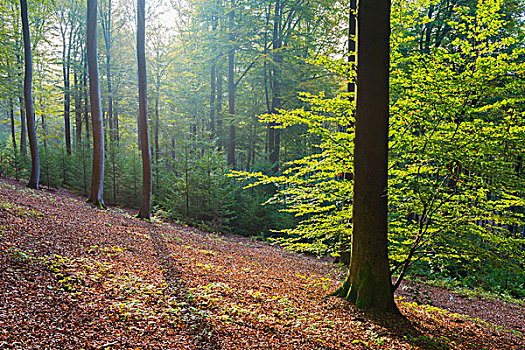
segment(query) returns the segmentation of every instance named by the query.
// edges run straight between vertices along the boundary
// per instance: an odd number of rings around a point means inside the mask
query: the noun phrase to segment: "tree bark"
[[[354,167],[355,174],[354,189],[352,253],[349,273],[343,285],[337,292],[349,301],[362,308],[371,308],[385,312],[399,313],[393,297],[387,250],[387,189],[388,143],[389,89],[389,47],[390,25],[390,1],[376,0],[359,0],[359,8],[357,54],[358,62],[356,119],[355,128]]]
[[[139,218],[149,219],[151,215],[152,174],[151,163],[151,155],[148,128],[147,101],[147,82],[146,69],[145,46],[145,0],[137,0],[137,51],[138,73],[139,101],[139,129],[141,148],[143,173],[142,194],[141,206],[138,215]]]
[[[236,142],[235,115],[235,93],[234,70],[235,49],[233,44],[234,40],[234,0],[231,0],[231,6],[229,16],[229,37],[230,45],[228,55],[228,91],[229,113],[230,124],[229,129],[228,156],[227,157],[228,165],[235,170],[236,166],[235,152]]]
[[[67,51],[66,50],[66,34],[67,30],[64,28],[63,35],[63,60],[62,64],[64,84],[64,116],[65,138],[66,151],[68,155],[71,155],[71,128],[70,117],[71,103],[70,82],[71,50],[73,31],[73,27],[71,27],[68,40]]]
[[[222,109],[223,79],[219,65],[219,67],[216,67],[216,74],[217,78],[216,91],[217,100],[216,105],[216,111],[217,127],[216,131],[218,136],[218,144],[217,148],[220,153],[223,147],[224,141],[223,122]]]
[[[78,73],[75,71],[74,75],[75,95],[75,134],[76,150],[80,149],[82,142],[82,106],[82,91],[79,85]]]
[[[281,106],[281,89],[280,85],[281,81],[281,69],[283,58],[281,50],[282,48],[282,4],[280,0],[276,0],[275,3],[274,24],[272,41],[273,55],[272,93],[272,101],[271,105],[272,113],[277,113],[277,111]],[[272,173],[277,173],[279,169],[280,137],[280,129],[275,128],[276,124],[273,122],[268,125],[269,143],[269,160],[272,166]]]
[[[107,13],[104,13],[104,17],[102,21],[106,52],[106,74],[107,78],[108,100],[108,106],[107,113],[106,117],[108,122],[109,128],[109,139],[112,143],[116,139],[115,135],[113,113],[113,99],[112,92],[111,69],[111,63],[112,33],[111,28],[112,2],[113,1],[109,0],[107,4]]]
[[[87,0],[87,62],[89,74],[89,85],[93,143],[93,151],[92,174],[90,195],[88,202],[101,207],[105,208],[103,197],[104,165],[104,134],[101,110],[101,104],[99,80],[99,74],[97,58],[97,0]]]
[[[26,118],[25,113],[24,100],[23,96],[20,96],[19,99],[20,121],[21,119],[20,150],[21,154],[25,157],[27,154],[27,135]]]
[[[31,159],[32,163],[30,179],[27,187],[37,189],[39,188],[40,174],[40,167],[38,145],[36,135],[33,106],[32,95],[32,64],[31,45],[27,9],[27,0],[20,0],[21,8],[21,13],[23,29],[24,51],[25,72],[24,85],[24,92],[25,108],[30,147]]]
[[[14,113],[14,109],[13,102],[11,97],[9,97],[9,107],[10,113],[11,131],[11,135],[14,153],[16,158],[16,156],[17,150],[16,133],[15,128]],[[16,159],[14,160],[17,161]]]

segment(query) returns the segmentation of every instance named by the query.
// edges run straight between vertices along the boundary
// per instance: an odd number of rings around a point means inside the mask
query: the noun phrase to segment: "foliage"
[[[523,101],[522,82],[525,66],[521,61],[523,50],[516,48],[516,39],[511,36],[500,36],[505,24],[500,11],[501,0],[479,2],[475,15],[463,7],[454,8],[459,20],[448,23],[460,35],[447,47],[436,48],[429,52],[402,54],[401,48],[419,39],[401,28],[416,23],[414,19],[418,15],[406,10],[404,2],[394,5],[392,50],[389,191],[389,223],[390,255],[393,271],[400,272],[400,281],[413,261],[422,260],[432,272],[438,270],[448,275],[480,275],[487,266],[523,275],[524,250],[523,223],[525,201],[523,167],[525,120],[521,105]],[[290,163],[281,176],[236,171],[231,175],[243,179],[256,179],[247,188],[263,184],[275,184],[278,192],[266,203],[281,203],[302,220],[295,228],[280,231],[284,235],[275,241],[293,250],[310,251],[320,254],[337,252],[340,236],[347,237],[351,224],[351,181],[341,180],[341,174],[352,173],[352,133],[351,122],[352,106],[344,92],[329,99],[322,92],[318,95],[302,94],[301,98],[312,107],[262,116],[262,120],[279,124],[281,128],[296,124],[306,125],[309,132],[319,137],[316,153]],[[344,72],[337,63],[328,67],[333,71]]]

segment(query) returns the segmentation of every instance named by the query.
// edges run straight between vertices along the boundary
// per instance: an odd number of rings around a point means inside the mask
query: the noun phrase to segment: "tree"
[[[87,0],[87,60],[89,75],[89,88],[91,108],[92,129],[93,141],[93,151],[92,174],[90,195],[88,202],[101,207],[105,207],[103,199],[104,161],[104,134],[101,110],[101,103],[99,81],[99,75],[97,57],[97,0]]]
[[[227,155],[228,165],[234,169],[236,168],[236,163],[235,152],[236,142],[235,113],[235,86],[234,77],[235,55],[235,49],[234,20],[235,16],[234,11],[234,0],[231,0],[231,5],[229,11],[229,37],[230,43],[228,53],[228,99],[230,123],[229,130],[229,136],[228,151]]]
[[[139,101],[139,132],[142,160],[143,177],[142,186],[142,196],[140,209],[138,214],[138,218],[149,219],[151,215],[152,178],[151,160],[151,156],[148,127],[147,98],[147,83],[146,68],[145,45],[145,0],[138,0],[137,5],[137,51],[138,73]]]
[[[398,312],[393,296],[387,250],[387,224],[388,208],[387,203],[388,147],[389,91],[389,73],[390,1],[379,0],[373,1],[360,0],[358,5],[357,74],[357,87],[354,156],[353,228],[351,257],[349,273],[343,285],[338,291],[341,296],[359,307],[376,309],[380,311]]]
[[[36,135],[32,97],[32,64],[31,45],[27,9],[27,0],[20,0],[23,31],[24,49],[25,74],[24,83],[24,92],[25,108],[29,138],[31,158],[32,162],[30,179],[28,185],[29,188],[39,189],[40,173],[40,165],[38,147]]]

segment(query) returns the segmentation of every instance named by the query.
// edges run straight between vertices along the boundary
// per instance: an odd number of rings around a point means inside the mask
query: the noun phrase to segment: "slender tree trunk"
[[[21,124],[20,145],[20,153],[24,156],[28,155],[27,154],[27,133],[26,120],[24,104],[23,96],[19,96],[19,102],[20,116]]]
[[[90,195],[88,202],[101,207],[105,207],[103,199],[104,163],[104,134],[101,107],[101,103],[99,81],[99,74],[97,58],[97,0],[87,0],[87,61],[89,73],[89,84],[93,141],[93,151],[92,174]]]
[[[216,131],[215,130],[215,114],[216,108],[215,103],[216,91],[216,63],[217,62],[213,61],[211,66],[210,79],[211,84],[210,99],[210,116],[209,125],[210,135],[210,139],[214,139]]]
[[[350,0],[349,27],[348,36],[348,63],[353,67],[355,63],[356,37],[356,29],[357,21],[356,23],[357,0]],[[351,245],[350,237],[344,233],[340,236],[340,251],[339,262],[347,266],[350,264],[351,251],[350,253]],[[347,82],[347,92],[352,95],[349,97],[351,101],[355,101],[355,82],[350,80]],[[342,177],[342,181],[351,181],[353,178],[353,173],[345,172]],[[345,199],[343,204],[344,210],[348,210],[351,204],[351,198]],[[347,132],[347,126],[340,126],[340,132]]]
[[[89,117],[89,111],[88,104],[89,100],[88,97],[87,76],[87,59],[86,55],[84,55],[83,60],[83,87],[82,92],[83,90],[84,106],[84,113],[85,129],[86,139],[89,143],[90,138]]]
[[[234,46],[234,0],[231,0],[231,7],[229,15],[229,36],[230,46],[228,54],[228,89],[229,111],[229,117],[230,121],[229,132],[228,155],[227,157],[228,165],[235,170],[236,166],[235,151],[236,141],[235,116],[235,93],[234,70],[235,49]]]
[[[373,308],[379,311],[399,313],[394,301],[387,252],[387,189],[388,143],[389,89],[389,47],[390,25],[390,1],[378,0],[359,0],[359,11],[357,52],[358,62],[356,122],[354,157],[354,193],[352,253],[349,273],[343,286],[336,292],[360,308]]]
[[[222,96],[223,86],[222,75],[220,74],[220,70],[216,69],[217,82],[216,87],[217,100],[216,105],[217,131],[218,139],[218,146],[217,148],[219,152],[221,152],[224,144],[223,120],[222,111]]]
[[[115,139],[115,135],[113,115],[113,104],[112,87],[111,70],[111,66],[112,30],[111,18],[112,16],[112,1],[108,0],[107,13],[104,14],[103,27],[104,36],[106,52],[106,74],[107,78],[108,100],[108,107],[106,117],[108,122],[109,130],[109,139],[112,143]]]
[[[82,104],[82,98],[81,89],[79,86],[78,77],[78,73],[76,72],[74,73],[75,97],[75,134],[76,150],[80,149],[82,142],[82,112],[81,108]]]
[[[282,47],[282,5],[281,0],[275,0],[275,6],[274,23],[272,44],[273,50],[273,61],[272,88],[272,113],[276,113],[281,107],[281,68],[283,60],[283,56],[281,51]],[[272,165],[272,172],[277,173],[279,169],[280,137],[280,129],[275,128],[276,124],[272,122],[269,125],[269,160]]]
[[[71,46],[72,44],[73,28],[72,26],[69,35],[69,43],[66,50],[66,39],[65,34],[66,30],[64,30],[63,45],[63,68],[64,90],[64,115],[65,137],[66,150],[68,155],[71,155],[71,132],[70,113],[71,105],[70,82]]]
[[[151,155],[148,128],[147,103],[147,84],[146,69],[145,46],[145,0],[137,0],[137,48],[139,100],[139,130],[141,145],[142,162],[143,172],[142,197],[140,209],[138,215],[139,218],[149,219],[151,215],[152,174],[151,163]]]
[[[210,76],[210,122],[209,120],[210,126],[209,128],[210,132],[210,139],[214,139],[216,135],[215,126],[215,116],[216,108],[215,104],[216,94],[216,67],[217,63],[215,58],[211,61]],[[215,39],[218,23],[217,14],[214,14],[212,20],[212,34]]]
[[[9,97],[9,107],[10,113],[11,131],[11,135],[14,153],[15,155],[15,161],[18,161],[16,160],[17,148],[16,135],[15,126],[14,113],[14,109],[12,97]]]
[[[160,156],[159,134],[160,130],[159,106],[160,92],[160,75],[158,75],[156,80],[155,109],[155,113],[154,136],[155,158],[155,166],[156,178],[158,179],[159,160]]]
[[[38,147],[36,135],[32,96],[32,61],[31,46],[27,8],[27,0],[20,0],[24,42],[24,57],[25,67],[24,90],[25,109],[27,122],[32,163],[30,179],[28,185],[31,188],[38,189],[40,180],[40,165]]]

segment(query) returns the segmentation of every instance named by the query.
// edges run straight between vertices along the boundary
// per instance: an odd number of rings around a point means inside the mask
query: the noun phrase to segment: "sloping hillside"
[[[342,271],[327,262],[288,253],[274,247],[245,238],[201,232],[190,228],[158,222],[145,222],[134,218],[130,212],[115,208],[105,211],[91,207],[81,198],[64,191],[30,190],[18,183],[3,178],[0,184],[0,348],[15,349],[338,349],[525,349],[525,341],[520,306],[479,300],[472,302],[458,296],[465,310],[499,307],[498,314],[487,322],[434,307],[417,305],[400,295],[398,303],[406,319],[389,319],[384,316],[362,313],[338,298],[325,296],[338,286]]]

